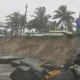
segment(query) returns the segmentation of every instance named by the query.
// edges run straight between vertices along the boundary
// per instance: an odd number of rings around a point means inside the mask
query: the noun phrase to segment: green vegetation
[[[31,16],[35,18],[34,19],[30,21],[29,21],[28,25],[29,23],[28,27],[34,28],[38,30],[40,32],[47,32],[48,29],[47,24],[48,23],[50,18],[51,18],[51,15],[50,14],[46,14],[46,8],[44,7],[40,7],[36,8],[34,13],[36,14]]]
[[[57,27],[59,27],[64,30],[64,29],[67,30],[71,31],[74,26],[73,24],[75,21],[74,17],[71,15],[75,14],[75,13],[67,10],[67,6],[63,5],[59,7],[58,10],[53,11],[56,13],[53,17],[53,19],[59,19],[58,24],[57,22]]]
[[[18,12],[14,12],[14,13],[9,15],[5,18],[8,18],[6,19],[7,27],[8,25],[11,29],[11,35],[14,35],[12,34],[17,35],[21,35],[25,28],[26,22],[25,15],[22,15]]]
[[[6,22],[7,26],[11,29],[10,34],[13,35],[20,35],[24,34],[25,30],[25,29],[32,30],[33,28],[38,32],[42,33],[43,32],[49,32],[53,30],[54,32],[54,30],[58,30],[63,31],[61,30],[73,31],[73,27],[75,27],[74,22],[75,24],[75,18],[74,20],[73,14],[75,14],[75,12],[69,11],[67,10],[67,6],[65,5],[61,5],[58,9],[54,11],[55,15],[54,13],[53,17],[49,14],[46,13],[46,8],[44,7],[39,7],[35,9],[34,13],[35,14],[30,16],[34,18],[33,19],[29,21],[28,22],[26,16],[27,18],[27,4],[26,7],[25,14],[23,14],[23,15],[18,12],[15,12],[7,16],[6,17]]]

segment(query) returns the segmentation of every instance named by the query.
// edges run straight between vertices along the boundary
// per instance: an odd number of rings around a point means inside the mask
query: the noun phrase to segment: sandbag
[[[76,74],[74,75],[80,76],[80,66],[76,64],[75,65],[70,67],[70,70],[74,73]]]

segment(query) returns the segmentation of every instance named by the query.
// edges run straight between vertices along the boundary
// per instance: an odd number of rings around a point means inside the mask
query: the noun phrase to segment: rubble
[[[21,66],[18,67],[11,73],[10,78],[13,80],[29,80],[33,78],[34,77],[33,73],[29,67]]]
[[[75,57],[73,57],[69,60],[67,62],[63,67],[63,65],[57,66],[54,64],[55,65],[48,63],[43,64],[45,63],[43,63],[42,65],[40,61],[32,58],[26,58],[21,60],[13,61],[12,64],[13,66],[17,67],[11,74],[10,76],[12,80],[80,80],[80,67],[79,63],[80,59],[79,56],[80,58],[80,53],[79,52],[80,48],[78,48],[77,52]],[[78,64],[75,64],[76,63]]]
[[[11,66],[14,67],[20,66],[21,64],[20,65],[20,60],[15,60],[11,62]]]
[[[19,61],[20,60],[14,61],[13,61],[12,65],[15,66],[19,66],[11,73],[10,78],[13,80],[43,80],[46,78],[44,77],[47,73],[47,70],[45,68],[41,68],[40,66],[40,62],[37,60],[30,58],[25,58],[27,59],[23,59]]]

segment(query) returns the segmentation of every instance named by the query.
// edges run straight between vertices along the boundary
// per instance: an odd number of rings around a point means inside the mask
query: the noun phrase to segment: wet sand
[[[10,74],[13,70],[14,71],[15,68],[11,67],[11,65],[4,64],[0,64],[0,80],[11,80],[10,78]]]

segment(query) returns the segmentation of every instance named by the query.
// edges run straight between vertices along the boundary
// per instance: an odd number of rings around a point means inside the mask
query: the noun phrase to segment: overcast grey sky
[[[28,18],[31,19],[29,15],[32,15],[34,10],[36,9],[34,8],[41,6],[45,6],[47,9],[47,13],[53,14],[53,11],[57,9],[60,5],[67,5],[69,11],[70,10],[75,12],[77,13],[73,16],[78,17],[78,15],[80,11],[80,0],[0,0],[0,22],[5,21],[5,17],[11,13],[12,13],[19,10],[20,12],[20,13],[24,14],[25,10],[25,6],[27,2],[28,4],[28,12],[29,10],[28,14]]]

